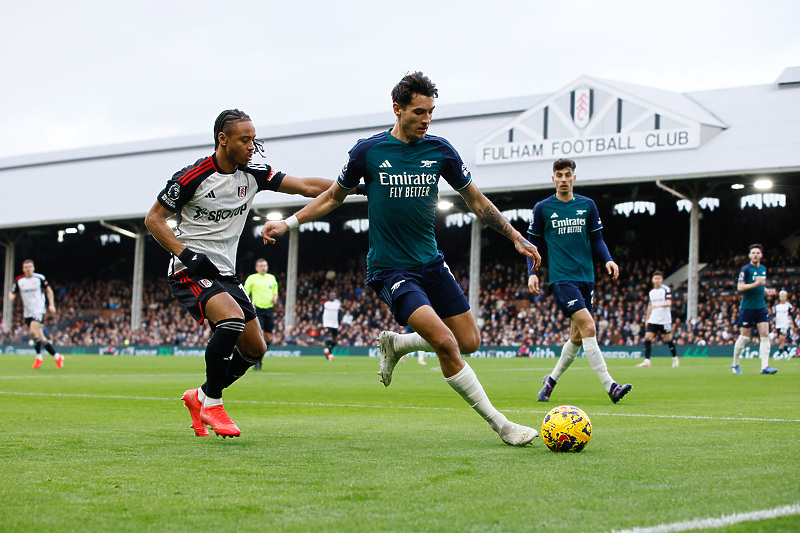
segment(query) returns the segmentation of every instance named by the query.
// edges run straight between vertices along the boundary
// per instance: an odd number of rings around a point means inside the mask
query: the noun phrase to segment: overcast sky
[[[800,66],[800,3],[796,0],[718,0],[516,1],[430,0],[423,2],[343,1],[269,1],[145,0],[118,2],[87,0],[22,2],[4,2],[0,23],[0,118],[0,158],[66,149],[191,134],[207,134],[211,140],[214,119],[221,110],[238,106],[252,117],[260,134],[271,125],[386,111],[388,124],[392,121],[389,90],[407,71],[422,70],[440,87],[439,105],[555,92],[582,74],[683,92],[772,83],[786,67]]]

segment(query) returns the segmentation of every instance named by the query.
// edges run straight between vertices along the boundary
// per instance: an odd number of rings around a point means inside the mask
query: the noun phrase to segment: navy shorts
[[[443,255],[440,251],[438,257],[432,262],[421,267],[384,269],[367,277],[366,284],[371,287],[382,301],[388,305],[397,323],[406,327],[408,319],[415,310],[426,305],[430,305],[440,318],[449,318],[469,311],[470,307],[467,299],[444,260]]]
[[[753,328],[759,323],[768,322],[769,318],[767,308],[744,308],[740,309],[737,321],[738,328]]]
[[[261,327],[261,330],[268,333],[272,333],[274,330],[274,315],[273,308],[262,308],[256,307],[255,311]]]
[[[186,308],[197,322],[202,324],[205,319],[205,305],[210,298],[222,292],[227,292],[238,304],[243,311],[245,323],[249,322],[257,317],[255,310],[251,302],[238,279],[234,276],[221,276],[213,280],[209,280],[204,277],[195,275],[185,269],[167,277],[171,292],[182,306]]]
[[[564,314],[571,317],[575,312],[585,308],[591,313],[593,312],[592,302],[593,300],[594,286],[593,282],[560,281],[550,284],[550,288],[557,304]]]

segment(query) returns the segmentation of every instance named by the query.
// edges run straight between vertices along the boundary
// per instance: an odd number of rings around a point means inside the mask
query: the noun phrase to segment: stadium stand
[[[130,285],[118,279],[102,280],[90,278],[64,282],[54,282],[59,310],[55,320],[45,324],[60,346],[98,345],[166,345],[203,346],[208,339],[208,324],[199,325],[174,301],[163,278],[145,279],[143,328],[130,330]],[[496,346],[558,345],[566,341],[567,321],[552,303],[546,290],[534,300],[527,291],[523,263],[511,256],[485,267],[481,279],[480,307],[482,344]],[[291,331],[283,331],[283,301],[276,306],[276,328],[273,345],[322,345],[321,302],[332,289],[341,295],[345,312],[339,344],[353,346],[372,345],[376,333],[384,329],[398,329],[385,305],[379,302],[370,289],[362,286],[362,273],[349,272],[320,269],[301,273],[298,288],[297,321]],[[699,316],[695,324],[685,323],[685,283],[673,288],[676,344],[731,345],[736,337],[735,319],[738,312],[738,297],[735,286],[736,275],[746,259],[740,256],[716,259],[702,271]],[[611,281],[599,268],[596,273],[595,312],[598,323],[599,342],[604,345],[640,345],[643,341],[643,318],[651,272],[660,269],[670,272],[681,266],[669,261],[658,262],[641,260],[626,264],[620,279]],[[774,257],[769,269],[774,286],[789,291],[793,305],[798,306],[800,279],[797,257]],[[28,341],[21,314],[17,311],[12,330],[0,332],[0,342],[19,344]],[[468,288],[467,265],[460,265],[452,269],[465,292]],[[285,287],[285,274],[277,272],[280,287]],[[796,343],[799,328],[795,328],[792,344]]]

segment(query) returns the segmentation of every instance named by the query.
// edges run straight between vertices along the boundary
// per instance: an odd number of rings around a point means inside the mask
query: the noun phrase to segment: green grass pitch
[[[512,420],[540,429],[545,412],[558,405],[573,404],[585,410],[593,422],[593,439],[580,454],[554,454],[538,439],[528,448],[509,448],[444,381],[434,359],[426,367],[410,360],[398,366],[389,389],[378,382],[376,359],[361,357],[266,359],[263,372],[250,372],[225,393],[226,410],[242,431],[240,439],[195,438],[179,396],[202,382],[204,363],[201,358],[68,356],[62,371],[48,358],[40,370],[31,370],[31,356],[0,355],[0,480],[0,531],[63,532],[339,531],[498,532],[536,531],[597,532],[642,528],[800,504],[800,360],[774,362],[778,375],[759,376],[757,359],[742,361],[743,376],[732,376],[729,359],[683,359],[681,368],[672,369],[668,358],[656,358],[652,368],[636,368],[631,360],[608,360],[609,371],[620,383],[631,382],[635,388],[619,405],[612,404],[585,359],[580,358],[562,378],[548,404],[535,402],[543,375],[551,370],[555,359],[468,359],[494,404]],[[726,525],[714,531],[800,531],[799,514]]]

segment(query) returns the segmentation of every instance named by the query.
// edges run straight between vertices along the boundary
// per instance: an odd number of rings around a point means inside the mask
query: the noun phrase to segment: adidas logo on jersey
[[[211,198],[214,199],[216,198],[213,190],[212,190],[204,196],[207,198]]]
[[[386,160],[378,166],[380,167],[378,168],[391,168],[392,166],[388,160]]]
[[[551,220],[553,218],[558,218],[558,214],[554,212],[551,216]]]

